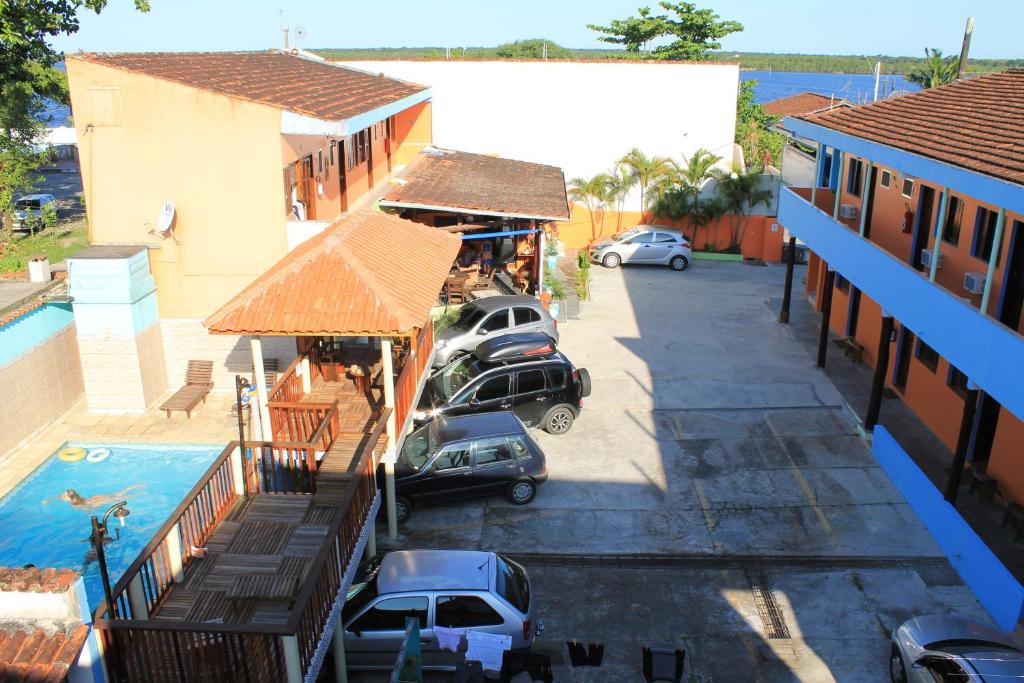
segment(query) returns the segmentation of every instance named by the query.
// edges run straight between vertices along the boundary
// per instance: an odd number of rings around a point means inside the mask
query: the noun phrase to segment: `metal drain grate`
[[[916,571],[926,586],[932,587],[947,586],[962,586],[962,581],[947,559],[920,559],[908,563],[908,569]]]
[[[747,571],[747,576],[758,612],[767,638],[772,639],[787,639],[791,637],[781,609],[775,600],[769,578],[764,572],[754,572]]]

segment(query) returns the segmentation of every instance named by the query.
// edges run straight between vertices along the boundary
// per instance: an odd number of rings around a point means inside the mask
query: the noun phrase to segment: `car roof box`
[[[503,362],[535,358],[544,358],[553,355],[557,352],[553,339],[544,333],[519,333],[499,336],[486,341],[478,345],[474,354],[480,361],[489,362]]]

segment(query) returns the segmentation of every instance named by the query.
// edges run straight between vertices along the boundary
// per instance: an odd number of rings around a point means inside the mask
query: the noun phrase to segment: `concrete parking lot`
[[[394,547],[480,548],[519,556],[531,571],[546,639],[603,642],[609,647],[600,669],[557,667],[556,681],[639,681],[641,645],[682,647],[688,652],[687,680],[885,681],[889,631],[905,619],[920,613],[958,612],[985,619],[985,613],[949,567],[936,544],[871,457],[837,391],[767,304],[782,291],[782,267],[699,261],[682,274],[652,267],[593,271],[593,301],[584,304],[582,319],[561,325],[562,349],[577,366],[589,368],[595,388],[574,428],[565,436],[537,435],[548,457],[550,477],[531,506],[516,507],[497,499],[446,507],[417,509]]]

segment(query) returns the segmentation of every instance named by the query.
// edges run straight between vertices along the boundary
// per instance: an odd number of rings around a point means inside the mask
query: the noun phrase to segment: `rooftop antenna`
[[[279,14],[280,30],[283,34],[284,46],[285,51],[290,50],[289,39],[289,27],[285,19],[283,10],[279,9]]]
[[[974,17],[968,17],[965,29],[960,57],[958,62],[957,81],[961,78],[967,62],[974,25]]]

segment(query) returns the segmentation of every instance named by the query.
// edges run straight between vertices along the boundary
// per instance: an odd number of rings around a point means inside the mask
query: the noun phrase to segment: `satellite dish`
[[[294,29],[294,33],[296,41],[301,41],[305,39],[307,34],[306,30],[302,25],[297,25]]]
[[[172,229],[175,217],[175,205],[173,201],[167,201],[164,204],[158,218],[158,230],[166,236]]]

